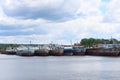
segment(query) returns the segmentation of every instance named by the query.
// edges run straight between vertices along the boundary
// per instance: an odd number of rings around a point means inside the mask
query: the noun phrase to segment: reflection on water
[[[0,55],[0,80],[119,80],[120,78],[120,61],[120,57],[106,57],[88,56],[62,56],[58,57],[56,56],[40,57],[24,57],[14,56]]]

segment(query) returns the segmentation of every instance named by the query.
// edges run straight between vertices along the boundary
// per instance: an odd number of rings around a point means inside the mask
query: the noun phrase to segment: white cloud
[[[75,14],[78,8],[79,8],[79,3],[78,5],[79,0],[77,1],[71,0],[67,1],[63,0],[44,0],[46,1],[40,0],[32,0],[28,1],[24,0],[2,0],[2,3],[1,4],[6,15],[13,17],[21,18],[26,19],[36,19],[40,18],[48,20],[58,21],[62,21],[71,19],[75,17]]]
[[[120,1],[118,0],[110,0],[112,1],[108,4],[107,5],[105,17],[104,22],[116,23],[120,23]]]
[[[120,30],[119,29],[120,23],[118,23],[119,21],[119,9],[118,5],[117,0],[112,0],[112,1],[108,3],[104,3],[100,1],[102,0],[71,0],[67,1],[63,0],[44,0],[46,1],[40,0],[32,0],[28,1],[24,0],[3,0],[3,2],[6,1],[8,1],[3,4],[1,2],[2,6],[0,9],[0,42],[3,43],[29,43],[29,41],[32,41],[32,43],[49,43],[52,41],[55,43],[66,44],[70,44],[71,39],[74,42],[78,42],[83,38],[88,38],[92,37],[97,38],[109,38],[111,37],[119,39]],[[45,15],[38,16],[36,20],[31,17],[24,19],[14,17],[19,15],[11,16],[5,13],[4,14],[5,9],[9,11],[19,10],[18,11],[19,14],[19,11],[24,11],[24,8],[20,8],[24,6],[26,11],[26,8],[31,10],[38,9],[35,13],[39,12],[41,15],[41,11],[40,13],[39,10],[46,11],[45,14],[52,14],[52,16],[50,15],[46,16],[49,18],[42,17]],[[103,14],[100,8],[100,7],[104,5],[107,7],[106,14]],[[36,15],[31,12],[30,13],[29,16],[33,16]],[[108,22],[109,23],[102,22],[105,18]],[[62,20],[62,22],[57,21],[58,19]],[[20,15],[21,16],[25,16],[26,17],[25,15]],[[54,18],[54,16],[56,17],[57,15],[57,18]],[[49,19],[52,19],[52,21],[50,20],[49,22]],[[115,22],[116,23],[111,23],[111,22]],[[112,16],[111,18],[109,17]],[[67,21],[66,19],[67,16]]]

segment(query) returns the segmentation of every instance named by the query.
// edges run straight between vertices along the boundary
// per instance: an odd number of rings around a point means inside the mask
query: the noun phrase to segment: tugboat
[[[17,48],[16,53],[17,55],[22,56],[34,56],[34,49],[31,48],[33,47],[26,46],[28,47],[24,46],[21,46]]]
[[[73,55],[77,55],[75,56],[79,55],[82,56],[80,55],[85,55],[85,53],[86,49],[82,46],[74,46],[73,49]]]

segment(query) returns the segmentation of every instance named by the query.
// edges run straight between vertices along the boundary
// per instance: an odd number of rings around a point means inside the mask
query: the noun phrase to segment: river
[[[12,55],[0,55],[0,80],[119,80],[120,78],[120,57],[110,57],[92,56],[57,56],[39,57],[35,56],[33,57],[23,57]]]

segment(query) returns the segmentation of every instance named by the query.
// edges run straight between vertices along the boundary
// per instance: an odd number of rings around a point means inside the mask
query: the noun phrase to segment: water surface
[[[91,56],[63,56],[57,57],[57,56],[39,57],[25,57],[5,55],[0,55],[0,80],[119,80],[120,78],[120,57],[109,57]]]

